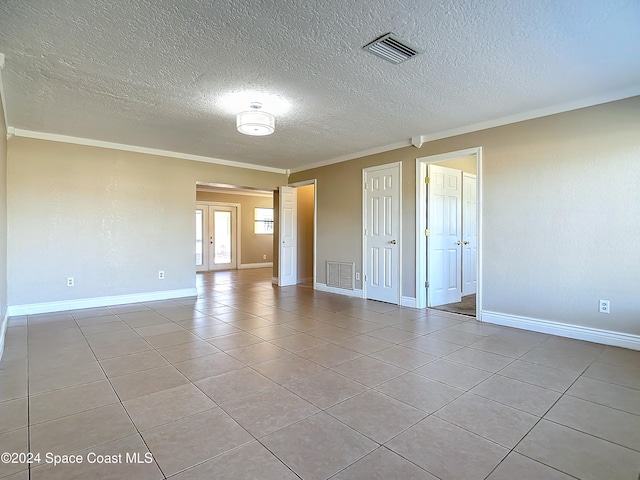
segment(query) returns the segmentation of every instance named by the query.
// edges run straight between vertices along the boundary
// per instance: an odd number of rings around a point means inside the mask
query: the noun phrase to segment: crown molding
[[[83,138],[43,132],[39,132],[10,127],[9,126],[8,131],[15,136],[73,144],[118,150],[181,159],[227,166],[246,169],[262,171],[287,175],[287,169],[262,166],[239,162],[215,158],[150,148]]]

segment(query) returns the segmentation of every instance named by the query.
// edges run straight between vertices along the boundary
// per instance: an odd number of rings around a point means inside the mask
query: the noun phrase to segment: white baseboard
[[[182,289],[134,294],[129,294],[81,299],[10,306],[7,309],[9,316],[15,316],[29,314],[49,313],[54,312],[116,305],[154,301],[197,296],[197,288],[188,288]]]
[[[402,296],[401,299],[401,306],[406,307],[412,308],[416,308],[416,298],[414,297],[410,297]]]
[[[333,287],[328,286],[322,283],[315,283],[315,289],[320,291],[353,297],[362,298],[364,292],[360,289],[356,289],[352,290]]]
[[[482,311],[482,321],[484,322],[523,329],[565,337],[636,350],[640,350],[640,335],[636,335],[600,329],[543,320],[488,311]]]
[[[9,315],[8,308],[2,318],[2,323],[0,326],[0,360],[1,362],[4,351],[4,347],[6,335],[6,333],[8,326],[8,321]]]
[[[256,263],[240,264],[237,269],[249,269],[262,268],[266,268],[273,267],[273,263],[271,262],[266,262],[262,263]]]

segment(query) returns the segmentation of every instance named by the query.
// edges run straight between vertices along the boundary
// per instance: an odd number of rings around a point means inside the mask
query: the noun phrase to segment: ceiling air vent
[[[362,48],[394,64],[398,64],[415,56],[421,52],[402,40],[392,33],[388,33],[368,44]]]

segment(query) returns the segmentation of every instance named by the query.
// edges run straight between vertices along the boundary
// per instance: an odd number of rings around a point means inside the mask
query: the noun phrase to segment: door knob
[[[471,243],[468,241],[464,241],[463,243],[464,245],[468,245]]]
[[[391,240],[390,243],[395,245],[397,243],[395,239],[393,240]]]
[[[460,246],[461,244],[462,246],[462,243],[459,239],[456,243],[456,245]]]

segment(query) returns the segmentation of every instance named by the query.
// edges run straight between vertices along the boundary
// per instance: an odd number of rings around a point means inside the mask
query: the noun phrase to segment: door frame
[[[362,239],[362,259],[361,268],[362,274],[361,278],[362,292],[362,298],[367,299],[367,283],[364,279],[365,272],[367,267],[367,244],[365,231],[367,219],[367,192],[366,185],[368,180],[367,173],[379,169],[394,167],[398,168],[399,203],[398,250],[399,265],[398,270],[397,306],[402,306],[402,278],[403,268],[402,255],[403,251],[402,244],[403,232],[402,215],[403,211],[402,204],[403,193],[402,184],[402,161],[385,164],[368,167],[362,169],[362,181],[361,185],[362,193],[362,219],[361,223]]]
[[[239,203],[224,202],[202,201],[198,201],[195,205],[204,205],[208,206],[235,207],[236,209],[236,220],[233,235],[235,235],[235,241],[234,243],[236,251],[236,269],[238,269],[241,264],[241,236],[239,233],[239,225],[241,225],[241,204]],[[204,273],[214,271],[210,269],[211,265],[209,265],[209,269],[198,273]],[[207,251],[207,255],[209,254]]]
[[[316,290],[317,274],[317,210],[318,200],[317,202],[318,194],[317,181],[315,178],[298,182],[290,183],[284,186],[295,188],[311,185],[314,185],[314,205],[313,216],[314,214],[313,222],[314,226],[313,243],[313,266],[312,281],[313,289]],[[280,242],[278,238],[278,276],[273,283],[279,285],[281,276],[280,263]],[[278,231],[280,231],[280,219],[278,214]]]
[[[482,209],[482,146],[423,157],[416,158],[416,308],[427,308],[427,300],[426,284],[427,276],[427,237],[425,233],[426,229],[427,203],[427,186],[425,180],[427,173],[427,164],[436,163],[463,157],[475,156],[477,168],[476,174],[477,184],[477,247],[476,270],[477,285],[476,298],[476,319],[482,321],[482,242],[483,222]]]

